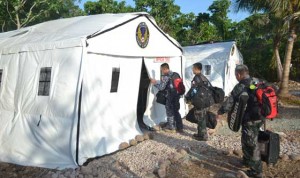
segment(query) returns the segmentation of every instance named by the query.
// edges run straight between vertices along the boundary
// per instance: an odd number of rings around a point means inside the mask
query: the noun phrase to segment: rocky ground
[[[52,178],[84,178],[109,177],[113,178],[122,177],[146,177],[150,178],[159,177],[167,177],[171,178],[178,177],[197,177],[201,178],[210,177],[226,177],[230,178],[237,177],[237,171],[245,169],[240,162],[242,157],[240,142],[240,133],[235,133],[229,130],[225,120],[219,122],[216,130],[207,130],[210,134],[210,140],[206,142],[200,142],[192,139],[192,134],[196,132],[196,125],[184,120],[184,133],[167,133],[159,130],[155,132],[145,131],[145,135],[136,137],[136,139],[131,141],[131,146],[125,149],[112,154],[97,158],[90,159],[86,164],[76,169],[54,170],[41,168],[20,166],[6,163],[0,163],[0,177],[6,178],[15,177],[30,177],[35,178],[39,177]],[[280,145],[280,159],[276,165],[266,165],[264,162],[264,177],[288,177],[300,177],[300,107],[281,105],[278,118],[267,122],[267,128],[279,134],[281,142]],[[121,146],[127,147],[125,144]]]

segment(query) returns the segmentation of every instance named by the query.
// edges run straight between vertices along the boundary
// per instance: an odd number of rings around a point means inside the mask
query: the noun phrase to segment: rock
[[[187,155],[187,151],[184,149],[179,149],[178,152],[179,153],[183,156],[186,156]]]
[[[51,177],[52,178],[58,178],[58,173],[53,173]]]
[[[150,138],[149,134],[145,134],[143,135],[144,139],[145,140],[149,140]]]
[[[291,156],[290,154],[290,159],[293,161],[299,161],[300,159],[300,155],[292,154]]]
[[[91,175],[85,175],[84,178],[95,178]]]
[[[240,178],[249,178],[246,174],[246,173],[242,171],[238,171],[237,174],[237,176],[235,177]]]
[[[175,161],[177,161],[181,159],[182,157],[183,159],[183,155],[179,153],[175,153],[174,160]]]
[[[160,131],[161,130],[160,126],[157,125],[152,127],[154,131]]]
[[[216,130],[217,129],[210,129],[206,132],[210,135],[211,135],[215,134]]]
[[[166,173],[167,175],[166,170],[167,169],[159,169],[158,172],[159,177],[162,178],[166,177]]]
[[[124,142],[119,145],[119,149],[122,150],[128,148],[130,145],[128,143]]]
[[[137,135],[135,138],[135,139],[137,142],[141,142],[145,140],[144,139],[143,135]]]
[[[91,167],[86,166],[82,166],[80,169],[80,172],[85,175],[91,174],[93,172]]]
[[[156,178],[156,176],[152,173],[147,173],[145,176],[145,178]]]
[[[288,136],[283,132],[275,132],[281,137],[287,138],[286,137]]]
[[[171,163],[169,160],[165,160],[167,161],[163,161],[160,165],[160,169],[164,169],[168,168],[169,165],[170,167]]]
[[[233,152],[233,150],[229,149],[225,149],[224,151],[223,149],[223,154],[227,156],[232,154]]]
[[[67,178],[62,174],[61,174],[57,177],[60,178]]]
[[[236,156],[242,157],[243,153],[242,150],[239,150],[235,149],[234,151],[233,149],[233,154],[238,155]]]
[[[226,178],[236,178],[236,175],[233,173],[225,173],[221,175],[223,176],[221,177]]]
[[[200,164],[200,167],[203,168],[204,168],[204,164]]]
[[[131,139],[129,142],[130,146],[134,146],[137,145],[137,141],[135,139]]]
[[[289,156],[285,154],[281,155],[280,158],[284,161],[288,161],[289,160]]]

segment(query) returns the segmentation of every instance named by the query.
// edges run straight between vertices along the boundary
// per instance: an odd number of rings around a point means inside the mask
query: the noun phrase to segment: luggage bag
[[[265,131],[259,131],[258,140],[261,156],[261,160],[267,163],[268,164],[276,164],[279,157],[280,147],[280,140],[279,135],[273,132],[267,130]]]

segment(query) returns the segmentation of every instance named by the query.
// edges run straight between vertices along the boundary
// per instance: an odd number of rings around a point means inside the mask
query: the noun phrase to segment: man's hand
[[[152,84],[154,85],[158,82],[154,79],[150,78],[151,85]]]

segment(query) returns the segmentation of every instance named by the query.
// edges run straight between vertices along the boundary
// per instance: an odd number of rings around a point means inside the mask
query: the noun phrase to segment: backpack
[[[198,109],[203,109],[212,106],[214,103],[213,92],[210,86],[206,85],[201,85],[197,87],[197,89],[196,94],[193,96],[191,100],[193,105]]]
[[[264,82],[260,82],[255,85],[256,86],[255,93],[257,100],[259,104],[260,110],[261,115],[268,119],[272,119],[271,120],[277,116],[278,112],[278,98],[276,94],[276,90],[273,86],[269,85]]]
[[[183,83],[183,81],[179,74],[175,72],[173,72],[173,74],[171,78],[171,79],[173,83],[173,85],[175,89],[179,95],[183,95],[185,92],[185,87]]]

